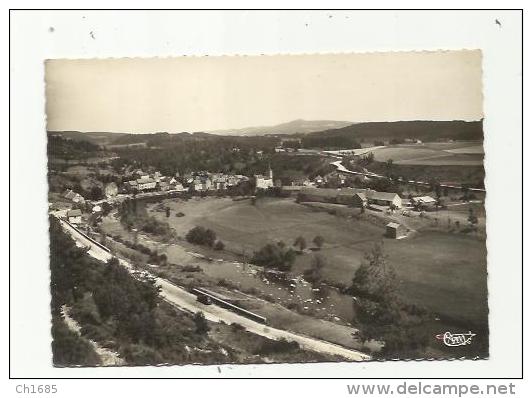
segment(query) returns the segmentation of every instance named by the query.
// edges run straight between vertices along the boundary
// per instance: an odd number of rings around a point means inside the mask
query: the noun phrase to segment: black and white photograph
[[[116,366],[165,364],[290,363],[406,359],[489,358],[489,338],[487,288],[481,51],[467,50],[384,53],[67,60],[46,60],[46,94],[53,354],[55,366]]]
[[[523,375],[527,295],[524,260],[528,213],[523,205],[527,187],[523,175],[527,136],[523,129],[523,10],[407,9],[161,9],[10,9],[8,154],[0,158],[9,170],[9,196],[0,196],[9,212],[9,236],[3,239],[10,260],[3,291],[9,298],[9,393],[89,397],[97,395],[158,396],[164,394],[239,397],[370,395],[469,396],[513,395]]]

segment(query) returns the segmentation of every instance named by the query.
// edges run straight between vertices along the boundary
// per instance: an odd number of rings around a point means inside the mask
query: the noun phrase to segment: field
[[[484,153],[482,144],[477,142],[452,142],[448,143],[407,144],[388,146],[384,148],[375,149],[373,152],[377,161],[385,162],[389,159],[393,160],[395,164],[414,165],[452,165],[477,166],[483,164]]]
[[[407,239],[391,240],[383,238],[384,228],[376,223],[336,216],[300,205],[289,199],[262,199],[254,206],[248,201],[236,201],[210,198],[206,199],[194,199],[187,202],[170,200],[164,202],[171,210],[172,217],[166,218],[163,212],[151,212],[168,221],[182,237],[195,224],[213,229],[229,250],[239,254],[249,255],[268,242],[282,240],[291,245],[298,235],[303,235],[311,248],[313,238],[317,235],[323,236],[326,242],[321,252],[327,259],[328,264],[324,271],[324,278],[336,284],[349,285],[356,269],[363,262],[364,254],[376,242],[383,241],[389,264],[393,266],[399,277],[403,297],[406,301],[423,306],[449,319],[479,323],[484,323],[487,317],[486,266],[486,248],[483,239],[462,234],[437,231],[420,231]],[[307,250],[305,254],[299,256],[293,269],[293,274],[300,274],[310,266],[313,253]],[[174,217],[176,211],[184,212],[185,217]]]

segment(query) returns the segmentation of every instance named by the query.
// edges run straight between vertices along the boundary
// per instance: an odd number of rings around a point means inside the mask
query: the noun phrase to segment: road
[[[182,310],[194,313],[201,311],[207,319],[214,322],[237,323],[245,327],[248,331],[267,338],[277,340],[283,338],[289,341],[295,341],[304,349],[330,355],[335,355],[350,361],[363,361],[371,359],[369,355],[328,342],[288,331],[275,328],[255,322],[247,318],[215,305],[205,305],[198,302],[195,295],[183,289],[164,279],[152,275],[157,284],[161,286],[161,295],[163,299],[172,305]],[[113,255],[99,247],[81,234],[75,229],[62,220],[60,220],[62,226],[67,233],[72,236],[78,245],[90,248],[88,254],[101,261],[107,262]],[[134,271],[133,267],[125,260],[119,259],[121,265],[130,271]]]

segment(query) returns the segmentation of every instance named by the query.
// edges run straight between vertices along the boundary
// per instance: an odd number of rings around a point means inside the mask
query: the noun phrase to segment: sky
[[[482,119],[482,77],[481,54],[479,50],[458,51],[365,53],[360,54],[247,56],[97,59],[73,60],[48,60],[45,65],[47,129],[51,131],[68,130],[142,133],[161,132],[191,132],[273,125],[297,119],[314,120],[333,120],[354,122],[412,120],[478,120]]]

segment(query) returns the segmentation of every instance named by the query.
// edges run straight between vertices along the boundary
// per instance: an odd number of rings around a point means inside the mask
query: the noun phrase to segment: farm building
[[[352,188],[334,189],[302,188],[298,196],[300,201],[319,202],[344,204],[349,206],[358,207],[364,207],[369,204],[373,204],[390,207],[394,205],[397,209],[402,207],[402,201],[398,194],[394,193],[382,192],[366,189],[358,189]]]
[[[392,222],[391,222],[386,225],[386,229],[385,236],[389,238],[396,239],[403,237],[406,235],[406,228],[402,225],[398,223]]]
[[[366,207],[368,203],[365,193],[361,192],[357,193],[356,193],[353,198],[354,206],[357,207],[361,208],[362,207]]]
[[[402,208],[402,201],[399,195],[395,193],[384,192],[370,191],[366,191],[365,194],[369,203],[378,205],[398,208]]]
[[[339,194],[340,194],[340,190],[336,189],[326,188],[314,188],[302,187],[298,195],[299,201],[308,202],[316,202],[333,203],[337,203],[337,199]]]
[[[75,224],[80,224],[82,220],[81,219],[82,213],[80,209],[75,209],[67,212],[67,218],[70,223]]]
[[[420,197],[416,197],[412,198],[412,203],[417,206],[422,206],[426,207],[435,206],[437,201],[433,198],[429,196],[422,196]]]

